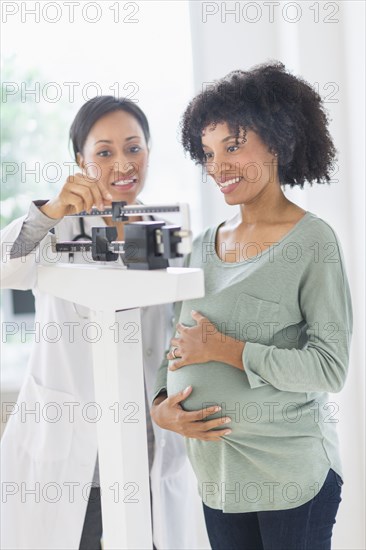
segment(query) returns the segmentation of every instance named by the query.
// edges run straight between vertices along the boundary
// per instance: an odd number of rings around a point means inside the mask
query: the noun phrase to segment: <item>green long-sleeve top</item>
[[[182,404],[184,410],[191,411],[213,404],[219,404],[223,410],[207,418],[230,415],[232,422],[220,428],[230,427],[233,432],[217,442],[186,438],[187,452],[197,477],[200,496],[207,506],[229,512],[243,512],[288,509],[302,505],[318,493],[331,467],[342,477],[336,429],[338,408],[337,401],[326,392],[339,392],[344,384],[348,367],[352,324],[352,306],[342,250],[337,236],[329,224],[311,212],[307,212],[282,239],[245,261],[230,263],[221,261],[215,250],[217,226],[208,228],[195,241],[186,266],[203,268],[205,281],[205,297],[177,304],[177,320],[190,327],[195,324],[191,316],[191,309],[198,311],[214,323],[218,331],[246,342],[243,352],[243,371],[221,362],[188,365],[175,371],[167,371],[168,361],[163,361],[157,375],[155,397],[164,387],[170,396],[190,385],[194,390]]]

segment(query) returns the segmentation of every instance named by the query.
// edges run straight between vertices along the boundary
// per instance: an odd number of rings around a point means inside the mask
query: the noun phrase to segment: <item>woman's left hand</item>
[[[171,349],[167,355],[168,359],[174,361],[169,367],[169,370],[175,370],[187,365],[197,363],[205,363],[214,359],[217,341],[220,341],[220,333],[215,326],[209,319],[197,312],[192,310],[191,314],[193,319],[196,321],[196,325],[192,327],[183,326],[180,322],[176,326],[180,336],[175,338],[171,339]]]

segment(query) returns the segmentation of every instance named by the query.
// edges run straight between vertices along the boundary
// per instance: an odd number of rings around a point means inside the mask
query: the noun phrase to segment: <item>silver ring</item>
[[[175,353],[178,348],[176,347],[175,346],[172,350],[172,352],[171,352],[174,358],[177,359],[178,359],[178,358]]]

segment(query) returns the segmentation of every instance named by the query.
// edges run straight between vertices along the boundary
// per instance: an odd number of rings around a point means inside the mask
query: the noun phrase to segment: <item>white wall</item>
[[[256,64],[273,59],[281,60],[294,74],[301,76],[312,84],[319,83],[319,90],[331,117],[330,130],[339,153],[338,172],[334,174],[335,182],[330,185],[309,185],[303,190],[287,190],[286,195],[302,207],[313,212],[330,223],[338,235],[342,243],[353,300],[354,314],[354,332],[349,376],[344,391],[329,398],[339,406],[339,432],[345,479],[342,502],[334,531],[333,546],[336,550],[365,549],[364,522],[365,515],[364,480],[364,325],[364,241],[365,167],[364,100],[365,53],[364,37],[365,3],[356,1],[332,2],[190,2],[195,91],[199,92],[204,84],[223,76],[233,69],[247,69]],[[211,184],[200,181],[203,225],[217,223],[233,213],[233,209],[225,205],[221,193]],[[269,3],[273,9],[271,22]]]

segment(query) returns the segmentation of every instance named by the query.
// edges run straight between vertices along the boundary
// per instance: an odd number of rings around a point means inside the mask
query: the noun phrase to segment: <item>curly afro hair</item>
[[[328,121],[320,95],[304,80],[286,72],[285,65],[277,61],[257,65],[247,71],[236,70],[219,80],[196,96],[190,103],[183,115],[181,123],[183,147],[197,164],[205,165],[205,158],[201,140],[203,130],[208,126],[226,122],[239,143],[239,136],[245,135],[248,129],[255,131],[272,152],[277,152],[279,177],[281,185],[299,186],[303,189],[304,181],[321,183],[330,182],[334,161],[337,153],[327,127]]]

